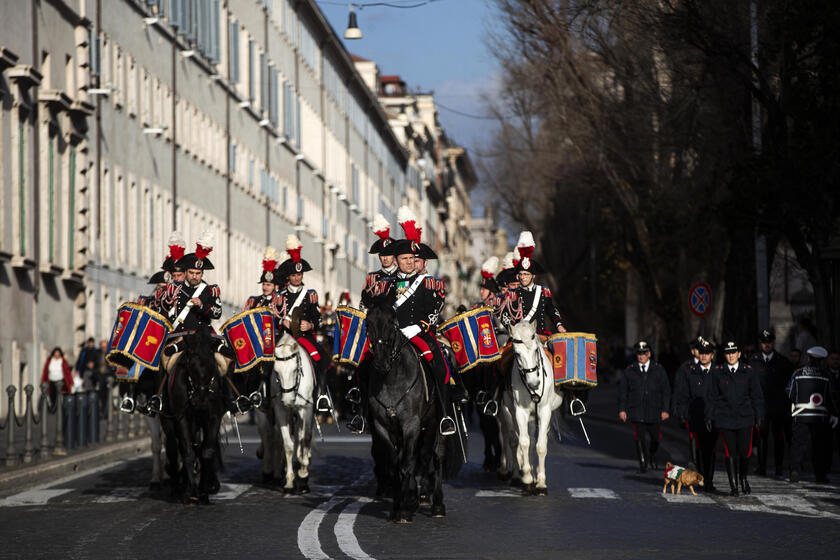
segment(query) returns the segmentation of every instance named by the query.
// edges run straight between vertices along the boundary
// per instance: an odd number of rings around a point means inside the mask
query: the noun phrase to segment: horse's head
[[[179,363],[179,370],[183,371],[187,380],[188,392],[193,403],[203,403],[211,391],[218,391],[218,368],[214,355],[219,342],[213,337],[209,326],[202,325],[192,334],[184,337],[184,353]]]
[[[298,348],[297,342],[293,335],[287,330],[283,329],[283,333],[279,340],[277,341],[274,354],[276,359],[281,362],[291,360],[297,352]]]
[[[399,330],[395,311],[386,298],[382,298],[368,310],[365,322],[370,349],[373,355],[373,364],[375,369],[382,372],[387,372],[399,351],[404,337]]]
[[[541,345],[537,335],[535,325],[528,321],[521,321],[510,328],[511,340],[516,358],[517,364],[521,372],[534,372],[539,368],[542,357]]]

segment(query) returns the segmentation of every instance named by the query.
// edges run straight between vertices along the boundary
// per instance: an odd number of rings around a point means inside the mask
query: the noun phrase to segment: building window
[[[270,66],[268,79],[269,83],[269,103],[268,107],[269,113],[269,118],[273,125],[278,126],[278,74],[277,70],[274,66]]]
[[[256,77],[255,73],[256,69],[255,65],[256,63],[256,46],[253,39],[249,39],[248,46],[248,71],[249,81],[248,98],[252,105],[255,101]]]
[[[303,197],[299,196],[297,200],[297,216],[298,220],[302,222],[305,218],[304,206],[304,202]]]
[[[48,138],[48,159],[47,164],[48,168],[47,172],[48,178],[48,182],[47,186],[48,192],[48,262],[53,263],[55,260],[54,239],[55,209],[55,176],[54,172],[55,158],[55,148],[56,138],[51,132]]]
[[[351,164],[351,168],[352,202],[359,204],[359,169],[355,164]]]
[[[231,143],[229,146],[229,159],[228,163],[230,176],[233,177],[236,172],[236,159],[237,153],[235,144]]]
[[[253,159],[249,159],[248,174],[248,183],[249,187],[253,187],[254,185],[254,161]]]
[[[240,79],[239,44],[239,29],[237,21],[231,21],[230,25],[229,48],[229,78],[234,84],[238,83]]]
[[[297,107],[298,103],[292,85],[285,81],[284,86],[283,104],[284,106],[284,132],[287,137],[299,146],[299,135],[297,131],[297,122],[296,118],[298,115]]]
[[[18,215],[19,221],[19,245],[20,255],[26,255],[26,235],[27,231],[26,212],[26,153],[24,116],[19,116],[18,137],[19,148],[18,153],[19,158],[18,165],[18,181],[19,191],[18,195],[19,201]]]
[[[269,82],[267,61],[265,52],[261,52],[259,56],[260,86],[260,106],[264,112],[268,112],[269,108]]]
[[[68,252],[67,256],[68,260],[68,268],[75,269],[75,194],[76,172],[76,150],[72,145],[69,149],[68,198]]]

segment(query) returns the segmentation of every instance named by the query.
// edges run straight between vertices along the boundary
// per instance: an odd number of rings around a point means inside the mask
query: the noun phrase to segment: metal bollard
[[[49,382],[45,382],[41,384],[40,431],[41,431],[40,458],[43,459],[49,458],[50,454],[47,426],[47,420],[49,404],[48,399]]]
[[[76,403],[77,425],[77,445],[80,447],[84,447],[88,445],[87,434],[88,409],[87,407],[88,403],[87,394],[86,392],[83,393],[76,393],[74,396]]]
[[[25,439],[23,459],[23,463],[32,463],[34,456],[34,451],[32,433],[33,420],[32,403],[32,395],[34,391],[34,387],[30,384],[27,384],[24,388],[26,399],[25,422]]]
[[[7,444],[5,466],[15,466],[18,462],[17,452],[15,446],[15,441],[14,430],[16,422],[15,405],[14,399],[17,389],[11,384],[7,389],[8,399],[9,400],[6,426],[7,434]]]
[[[60,391],[56,397],[56,428],[55,445],[53,450],[53,454],[58,455],[66,455],[66,449],[64,445],[64,400],[63,395]]]
[[[136,433],[136,423],[135,419],[137,416],[136,412],[129,415],[128,425],[128,429],[127,438],[130,439],[134,438],[137,434]]]
[[[99,391],[92,391],[88,393],[88,441],[90,444],[99,442]]]
[[[106,380],[107,392],[107,397],[105,403],[106,408],[105,413],[105,420],[106,424],[105,435],[105,441],[108,442],[114,441],[114,417],[113,394],[113,386],[114,380],[110,375]]]
[[[73,450],[76,446],[76,430],[77,432],[76,419],[77,421],[75,395],[71,394],[67,394],[62,397],[64,408],[64,443],[67,450]]]

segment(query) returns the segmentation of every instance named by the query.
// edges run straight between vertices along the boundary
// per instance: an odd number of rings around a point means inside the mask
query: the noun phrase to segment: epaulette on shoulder
[[[547,297],[553,297],[549,288],[544,286],[543,289],[543,294]]]
[[[446,288],[444,280],[430,276],[425,278],[424,283],[425,287],[430,290],[443,292]]]
[[[318,302],[318,296],[317,291],[313,290],[315,289],[311,289],[307,291],[307,295],[309,299],[310,303],[313,303],[317,304]]]
[[[376,272],[369,272],[366,277],[365,286],[371,286],[377,281],[378,275]]]
[[[214,284],[209,286],[210,287],[211,295],[214,297],[220,297],[221,291],[219,285]]]

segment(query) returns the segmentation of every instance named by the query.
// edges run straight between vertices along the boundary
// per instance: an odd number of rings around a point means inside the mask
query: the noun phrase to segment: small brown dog
[[[693,486],[695,484],[702,486],[704,485],[703,476],[696,472],[682,467],[676,466],[669,462],[665,465],[665,483],[662,492],[666,493],[670,484],[672,494],[680,494],[683,486],[688,486],[692,494],[696,496]],[[676,485],[676,492],[673,490]]]

